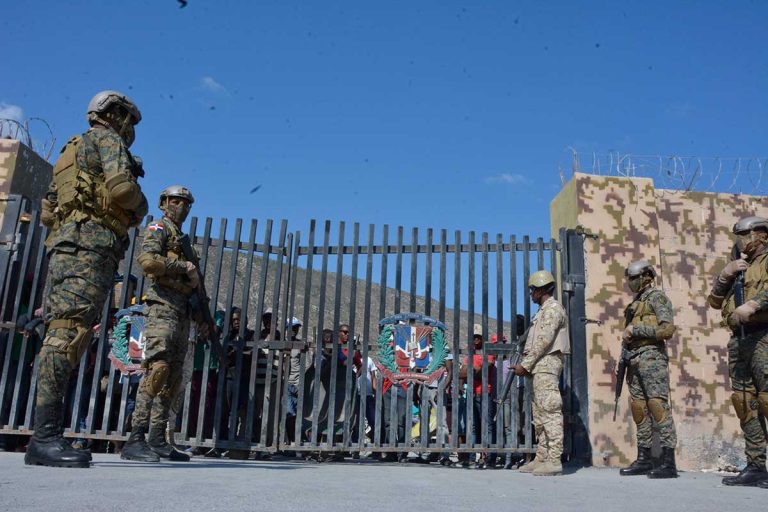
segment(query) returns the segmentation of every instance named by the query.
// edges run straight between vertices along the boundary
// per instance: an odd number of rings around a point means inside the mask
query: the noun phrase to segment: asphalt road
[[[320,464],[295,461],[237,461],[195,458],[191,463],[142,464],[123,461],[116,455],[95,454],[91,469],[64,469],[24,466],[22,454],[0,452],[0,511],[38,510],[53,511],[179,511],[188,512],[254,510],[315,512],[424,510],[429,512],[509,510],[631,512],[688,510],[692,512],[728,510],[766,510],[768,490],[753,488],[731,488],[720,485],[721,474],[687,472],[674,480],[650,480],[644,477],[620,477],[617,471],[593,468],[572,470],[562,477],[541,477],[504,470],[468,470],[411,464],[386,464],[370,461]]]

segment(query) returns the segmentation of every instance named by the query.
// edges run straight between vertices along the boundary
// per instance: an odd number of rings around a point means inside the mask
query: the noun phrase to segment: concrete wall
[[[713,275],[723,267],[733,243],[729,229],[740,217],[748,215],[768,216],[768,205],[764,197],[740,195],[675,191],[656,189],[651,179],[595,176],[577,173],[551,203],[552,233],[561,227],[575,228],[580,226],[587,232],[598,236],[585,238],[587,317],[602,323],[587,323],[589,395],[589,428],[595,465],[621,466],[633,460],[636,452],[634,424],[630,417],[626,385],[619,407],[617,422],[612,421],[615,362],[620,353],[620,334],[623,328],[623,310],[633,297],[624,284],[623,270],[633,260],[644,258],[652,262],[661,276],[656,284],[663,288],[675,306],[675,321],[679,332],[667,343],[670,360],[671,400],[678,432],[677,454],[680,468],[701,469],[743,464],[743,444],[738,423],[730,408],[726,345],[730,333],[720,326],[720,313],[707,307],[706,299]]]
[[[38,208],[40,201],[47,190],[52,178],[52,166],[40,156],[18,140],[10,139],[0,139],[0,224],[1,226],[5,210],[5,204],[3,200],[10,194],[17,194],[22,195],[30,200],[34,208]]]

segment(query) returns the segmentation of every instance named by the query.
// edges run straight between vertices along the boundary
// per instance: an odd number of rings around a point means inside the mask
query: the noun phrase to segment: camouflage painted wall
[[[738,423],[730,408],[726,347],[729,331],[719,326],[720,315],[706,306],[706,298],[713,275],[723,267],[733,242],[729,231],[738,218],[748,215],[768,215],[768,205],[764,197],[741,195],[675,191],[656,189],[651,179],[595,176],[577,173],[551,204],[552,233],[560,228],[581,226],[599,238],[585,238],[587,318],[601,321],[587,324],[587,337],[590,407],[589,427],[594,464],[620,466],[632,461],[636,452],[634,424],[631,419],[626,386],[620,404],[617,422],[612,421],[615,362],[620,353],[620,335],[623,323],[622,311],[632,298],[624,283],[623,270],[633,260],[644,258],[652,262],[660,275],[657,285],[663,287],[675,306],[676,335],[669,341],[671,400],[678,432],[677,460],[682,469],[702,469],[744,464],[743,444]]]
[[[10,194],[17,194],[27,197],[36,208],[47,190],[52,177],[52,166],[35,152],[18,140],[10,139],[0,139],[0,226],[5,210],[5,204],[2,200]]]

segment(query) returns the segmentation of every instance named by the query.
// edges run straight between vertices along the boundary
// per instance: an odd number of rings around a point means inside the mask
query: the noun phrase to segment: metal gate
[[[531,420],[531,384],[519,378],[504,404],[496,404],[496,392],[503,387],[508,361],[532,315],[526,286],[529,273],[544,268],[560,274],[562,300],[569,312],[572,341],[583,345],[583,260],[579,247],[580,235],[562,230],[559,241],[481,233],[380,226],[310,221],[309,230],[289,232],[286,221],[251,222],[245,231],[242,220],[213,222],[209,217],[201,224],[193,218],[188,230],[201,256],[212,313],[220,319],[222,341],[228,355],[227,368],[220,368],[204,343],[190,344],[186,374],[187,384],[178,401],[175,441],[185,446],[218,448],[245,455],[250,451],[447,453],[452,452],[532,453],[536,449]],[[9,270],[2,275],[2,323],[0,327],[0,434],[31,434],[36,363],[43,328],[24,330],[43,302],[46,259],[43,244],[47,231],[39,225],[37,211],[15,221],[0,257]],[[102,315],[98,337],[82,358],[67,395],[67,437],[123,441],[126,435],[139,377],[122,374],[113,362],[115,312],[141,299],[145,280],[136,262],[142,235],[134,229],[117,285]],[[423,314],[447,325],[445,339],[453,356],[449,374],[432,386],[391,387],[384,393],[382,375],[368,361],[376,358],[380,319],[399,313]],[[585,425],[586,397],[570,383],[584,381],[585,366],[567,357],[563,379],[566,424]],[[568,452],[583,444],[585,428],[574,428],[565,443]],[[476,349],[472,340],[475,333],[482,335],[482,346]],[[574,346],[574,357],[585,358],[585,351]],[[301,323],[294,336],[292,324]]]

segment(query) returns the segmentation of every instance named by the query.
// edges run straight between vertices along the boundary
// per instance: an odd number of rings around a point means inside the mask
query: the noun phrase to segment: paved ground
[[[768,499],[768,490],[752,488],[729,488],[720,485],[720,474],[685,473],[677,480],[653,481],[643,477],[619,477],[617,471],[591,468],[572,471],[562,477],[541,477],[504,470],[467,470],[410,464],[385,464],[365,461],[358,463],[317,464],[300,462],[242,461],[195,459],[190,463],[143,464],[127,463],[115,455],[96,455],[90,469],[60,469],[24,466],[22,454],[4,453],[0,454],[0,510],[17,511],[36,510],[57,511],[181,511],[188,512],[253,510],[363,512],[402,510],[451,511],[497,510],[582,511],[609,511],[688,510],[692,511],[763,510]]]

